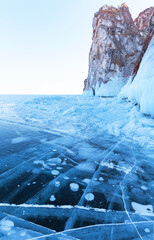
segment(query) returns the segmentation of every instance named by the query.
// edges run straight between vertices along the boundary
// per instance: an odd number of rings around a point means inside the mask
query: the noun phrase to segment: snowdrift
[[[140,109],[142,113],[150,115],[154,118],[154,37],[153,37],[144,55],[142,60],[138,71],[136,77],[135,76],[133,83],[131,77],[128,83],[124,86],[119,95],[119,96],[123,98],[127,98],[132,101],[132,102],[137,103],[140,105]]]

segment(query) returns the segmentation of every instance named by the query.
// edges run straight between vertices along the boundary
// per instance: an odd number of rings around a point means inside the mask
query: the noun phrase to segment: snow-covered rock
[[[141,52],[146,38],[149,33],[151,19],[153,15],[154,9],[153,7],[145,10],[144,12],[140,13],[139,17],[133,22],[128,6],[126,4],[122,4],[120,7],[116,8],[112,6],[104,6],[94,15],[93,24],[93,40],[89,56],[89,69],[88,76],[84,83],[84,90],[83,94],[90,96],[96,95],[97,96],[117,96],[122,88],[126,83],[132,74],[137,60]]]
[[[148,114],[154,117],[154,37],[153,37],[143,57],[136,76],[135,77],[133,81],[132,82],[132,78],[130,78],[129,82],[125,85],[120,94],[120,97],[127,98],[135,103],[137,103],[140,105],[140,109],[142,113]]]

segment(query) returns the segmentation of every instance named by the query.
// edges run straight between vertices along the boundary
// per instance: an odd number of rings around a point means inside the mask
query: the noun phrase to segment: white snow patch
[[[130,167],[126,168],[121,169],[127,174],[129,174],[131,172],[132,168],[128,168]]]
[[[153,206],[151,205],[144,205],[134,202],[130,203],[132,204],[132,206],[136,213],[142,214],[146,214],[144,215],[151,213],[153,213]]]
[[[102,161],[101,166],[105,166],[112,169],[114,168],[114,164],[111,162],[106,162]]]

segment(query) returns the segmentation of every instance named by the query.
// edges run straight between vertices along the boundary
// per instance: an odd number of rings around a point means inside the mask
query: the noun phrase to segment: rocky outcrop
[[[145,39],[146,37],[149,33],[151,30],[151,26],[152,28],[151,24],[152,18],[154,15],[154,7],[151,7],[147,9],[140,13],[138,17],[134,20],[134,24],[139,30],[141,35],[144,36]]]
[[[147,48],[139,65],[139,67],[136,75],[132,82],[132,78],[130,78],[128,82],[124,87],[121,92],[120,91],[119,97],[123,98],[127,98],[134,103],[139,105],[140,111],[145,114],[150,115],[154,118],[154,36],[153,36]]]
[[[143,26],[145,26],[141,20],[141,14],[139,15],[140,21],[141,22],[137,21],[141,24],[138,24],[138,26],[142,31],[143,34],[145,34],[146,38],[141,52],[138,58],[134,67],[133,73],[132,76],[132,81],[136,75],[138,70],[143,57],[148,47],[151,40],[154,35],[154,7],[153,10],[153,14],[151,14],[151,20],[148,15],[148,19],[150,19],[147,23],[147,20],[145,23],[147,27],[147,28],[143,28]],[[143,13],[146,12],[147,13],[146,9]],[[144,18],[145,20],[145,15],[143,14]],[[152,9],[151,7],[150,10]],[[146,31],[146,35],[145,33]],[[148,31],[147,30],[148,28]],[[147,34],[148,33],[148,36]]]
[[[150,28],[150,18],[152,15],[153,8],[145,10],[143,15],[145,18],[150,10],[150,17],[146,18],[146,22],[145,24],[141,21],[142,17],[142,12],[139,16],[134,23],[132,18],[127,5],[123,4],[118,8],[106,5],[99,10],[94,16],[93,23],[93,40],[89,56],[89,70],[88,77],[84,83],[84,93],[87,94],[101,96],[116,96],[133,72],[135,64],[142,50],[143,45],[148,32]]]

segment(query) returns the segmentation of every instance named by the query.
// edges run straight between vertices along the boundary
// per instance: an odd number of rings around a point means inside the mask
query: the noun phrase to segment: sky
[[[92,41],[92,20],[94,15],[104,4],[112,5],[116,7],[122,4],[125,1],[115,0],[0,0],[0,94],[81,94],[83,89],[83,83],[88,73],[88,57],[90,48]],[[140,12],[149,7],[154,5],[152,0],[127,0],[126,3],[128,5],[133,18],[136,18]]]

